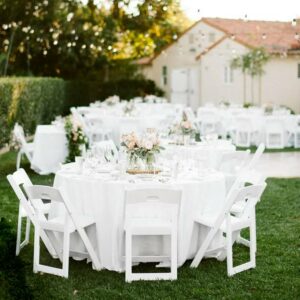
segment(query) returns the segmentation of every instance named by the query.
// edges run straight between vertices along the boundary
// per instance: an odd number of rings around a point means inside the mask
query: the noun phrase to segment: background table
[[[63,126],[51,125],[38,125],[36,131],[34,138],[34,151],[31,166],[36,172],[40,174],[44,174],[55,173],[59,169],[60,163],[64,162],[67,155],[67,141],[64,130]]]

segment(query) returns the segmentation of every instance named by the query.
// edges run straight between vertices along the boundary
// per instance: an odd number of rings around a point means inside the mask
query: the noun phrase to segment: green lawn
[[[255,269],[238,274],[231,278],[227,277],[226,268],[226,262],[220,262],[214,259],[204,260],[197,269],[189,269],[190,261],[180,268],[178,274],[178,280],[173,282],[137,282],[126,285],[123,274],[107,271],[94,272],[89,264],[71,260],[70,267],[69,280],[45,274],[33,274],[32,269],[33,243],[31,238],[31,243],[21,251],[20,258],[24,264],[25,284],[29,287],[34,299],[251,299],[300,299],[300,179],[295,179],[268,179],[268,186],[257,208],[257,238],[258,242],[257,265]],[[14,232],[16,229],[18,203],[5,177],[6,174],[13,171],[15,166],[15,154],[11,152],[0,156],[0,217],[5,217],[12,226]],[[6,279],[18,273],[4,274],[8,268],[0,264],[0,280],[4,281],[0,287],[0,298],[9,299],[8,293],[2,289],[15,283]],[[39,176],[30,171],[29,174],[34,183],[51,184],[54,176]],[[238,245],[235,249],[235,258],[237,262],[248,259],[248,249]],[[42,256],[47,262],[52,261],[44,250]],[[6,247],[0,239],[0,253],[2,253],[1,247]],[[147,266],[140,266],[143,270],[151,268]],[[16,260],[12,254],[11,260]],[[25,299],[19,296],[15,299]],[[27,164],[25,169],[29,170]]]

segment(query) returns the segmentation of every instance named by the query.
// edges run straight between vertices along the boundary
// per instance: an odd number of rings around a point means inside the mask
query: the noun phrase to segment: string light
[[[293,19],[291,24],[294,28],[297,24],[297,23],[296,19]]]
[[[265,33],[262,34],[262,39],[264,39],[264,41],[267,37]]]

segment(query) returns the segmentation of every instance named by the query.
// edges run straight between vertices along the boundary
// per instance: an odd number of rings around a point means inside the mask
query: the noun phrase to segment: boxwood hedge
[[[37,124],[46,124],[62,113],[65,99],[65,85],[64,80],[57,78],[34,78],[10,77],[8,78],[0,78],[0,148],[9,141],[10,134],[15,122],[19,122],[23,126],[26,133],[33,134]]]

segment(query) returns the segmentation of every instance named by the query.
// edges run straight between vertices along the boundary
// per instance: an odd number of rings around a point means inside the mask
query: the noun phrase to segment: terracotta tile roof
[[[225,33],[226,37],[233,37],[236,42],[240,43],[249,48],[264,47],[269,53],[276,54],[287,52],[292,54],[300,52],[300,20],[298,19],[295,26],[292,26],[292,22],[266,21],[256,21],[250,20],[246,21],[239,19],[208,18],[207,18],[203,18],[181,33],[177,40],[167,46],[153,56],[148,58],[143,58],[137,61],[138,64],[143,65],[151,65],[152,61],[157,58],[160,54],[179,40],[185,33],[189,31],[201,22],[203,22]],[[219,44],[224,39],[222,38],[207,49],[196,57],[197,60],[204,54]],[[296,38],[296,34],[298,34],[298,41]]]
[[[269,53],[279,53],[295,49],[300,49],[300,20],[297,20],[296,26],[292,26],[291,22],[267,21],[252,21],[250,20],[246,21],[239,19],[204,18],[201,21],[218,29],[230,36],[234,36],[235,39],[240,42],[253,47],[264,47]],[[296,34],[298,34],[298,41],[296,38]]]

